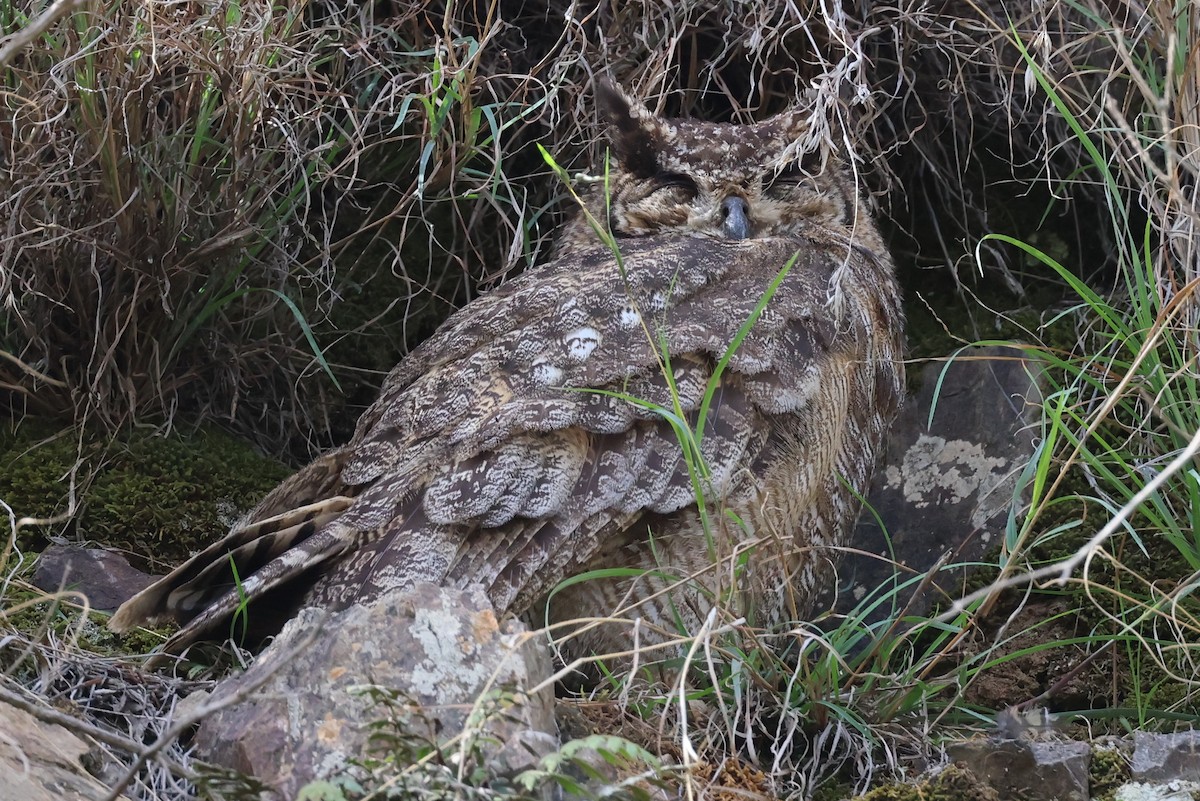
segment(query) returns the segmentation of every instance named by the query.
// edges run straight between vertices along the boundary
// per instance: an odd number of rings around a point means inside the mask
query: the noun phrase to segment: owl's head
[[[802,110],[789,111],[757,123],[744,125],[661,118],[611,84],[599,84],[596,95],[609,121],[610,161],[609,222],[614,235],[639,235],[674,232],[734,239],[780,236],[845,222],[854,199],[853,190],[842,177],[840,164],[796,147],[808,129],[808,114]]]

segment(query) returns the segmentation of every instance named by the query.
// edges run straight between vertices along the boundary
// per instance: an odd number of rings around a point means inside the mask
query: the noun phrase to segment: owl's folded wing
[[[799,238],[727,242],[679,236],[623,240],[620,262],[605,248],[553,263],[467,305],[393,371],[350,444],[314,463],[272,492],[240,528],[122,606],[109,625],[121,631],[145,620],[171,616],[188,624],[166,646],[172,652],[220,630],[244,604],[288,583],[318,584],[307,601],[335,608],[414,581],[482,583],[501,610],[526,606],[591,559],[613,533],[628,530],[641,516],[670,514],[694,502],[697,490],[717,498],[762,448],[766,418],[801,409],[816,392],[828,359],[862,358],[871,312],[850,306],[835,320],[828,303],[835,264],[827,249]],[[719,383],[713,372],[772,284],[790,262],[791,268],[730,358]],[[708,411],[691,469],[683,454],[703,406]],[[703,461],[708,474],[697,477],[694,468]]]

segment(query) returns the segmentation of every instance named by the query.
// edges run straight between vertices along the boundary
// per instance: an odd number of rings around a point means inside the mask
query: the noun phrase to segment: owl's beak
[[[744,198],[736,196],[729,196],[722,203],[722,210],[724,215],[723,228],[725,235],[732,239],[747,239],[750,234],[750,223],[748,219],[748,204]]]

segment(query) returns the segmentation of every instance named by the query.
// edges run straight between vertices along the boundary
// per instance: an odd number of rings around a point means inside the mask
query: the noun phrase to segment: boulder
[[[1006,347],[967,348],[949,362],[929,364],[921,371],[921,390],[906,403],[889,434],[886,450],[874,478],[868,500],[854,533],[852,548],[839,568],[837,610],[848,614],[875,589],[902,583],[930,570],[947,553],[947,564],[975,561],[1001,540],[1019,473],[1034,453],[1033,422],[1040,402],[1037,381],[1040,365],[1018,349]],[[911,589],[891,596],[867,620],[880,620],[894,606],[908,609],[910,614],[923,615],[936,597],[961,597],[966,569],[943,570],[917,598]]]
[[[150,584],[155,578],[132,567],[124,556],[114,551],[69,545],[50,545],[37,559],[33,580],[34,585],[48,593],[70,590],[81,592],[87,597],[92,608],[98,611],[113,611],[129,598]]]
[[[1169,734],[1137,731],[1133,735],[1134,745],[1130,768],[1132,778],[1141,782],[1172,781],[1180,780],[1196,782],[1200,780],[1200,732],[1190,730]]]
[[[1087,743],[1072,741],[1043,741],[979,739],[955,743],[947,747],[947,755],[996,791],[1000,798],[1028,801],[1089,801],[1089,772],[1091,749]]]
[[[91,750],[88,744],[62,726],[42,722],[23,710],[0,702],[0,801],[94,801],[104,798],[109,792],[108,788],[85,771],[84,762],[91,760]],[[125,796],[120,796],[121,801],[129,801]]]
[[[218,702],[265,678],[265,683],[241,701],[206,718],[196,736],[198,757],[255,777],[289,800],[308,782],[357,773],[350,762],[379,757],[409,741],[439,745],[463,733],[454,749],[464,754],[483,754],[482,766],[488,775],[509,776],[535,765],[540,757],[557,747],[552,687],[529,693],[551,674],[547,647],[515,622],[501,626],[482,589],[459,591],[425,584],[329,615],[313,608],[301,611],[244,674],[220,684],[209,701]],[[316,625],[324,629],[309,646],[296,654],[296,647]]]

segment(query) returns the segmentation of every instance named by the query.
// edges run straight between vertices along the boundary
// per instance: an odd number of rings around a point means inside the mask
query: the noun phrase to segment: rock
[[[1034,432],[1028,425],[1037,407],[1037,364],[1016,348],[988,347],[965,350],[947,364],[934,363],[923,368],[920,393],[909,399],[890,432],[887,447],[872,484],[867,509],[861,514],[851,546],[871,555],[848,553],[840,568],[837,610],[850,613],[868,593],[897,579],[902,582],[931,569],[947,551],[950,563],[974,561],[1000,540],[1019,472],[1034,452]],[[911,591],[898,593],[866,620],[880,620],[892,607],[908,605],[909,614],[922,615],[937,596],[959,598],[965,570],[943,570],[918,599]],[[894,559],[907,569],[897,569]]]
[[[1171,734],[1160,734],[1138,731],[1133,734],[1134,748],[1130,768],[1132,778],[1140,782],[1175,781],[1200,781],[1200,732],[1190,730]]]
[[[87,744],[62,726],[44,723],[22,710],[0,702],[0,778],[0,801],[92,801],[106,796],[109,789],[85,771],[82,761],[91,750]],[[128,801],[125,795],[119,797],[124,801]]]
[[[34,585],[46,592],[54,593],[64,589],[78,591],[86,595],[92,608],[99,611],[114,611],[123,602],[150,584],[155,578],[132,567],[122,555],[114,551],[66,545],[51,545],[38,556],[33,579]]]
[[[1174,781],[1163,784],[1152,784],[1132,782],[1119,787],[1112,796],[1113,801],[1191,801],[1200,795],[1200,783],[1184,781]]]
[[[1089,767],[1091,751],[1087,743],[1070,741],[1056,742],[1032,742],[1020,740],[984,740],[980,739],[951,744],[947,749],[947,754],[996,791],[1001,798],[1019,798],[1025,801],[1089,801]]]
[[[477,588],[465,592],[421,584],[411,590],[390,593],[365,606],[354,606],[328,617],[321,634],[298,654],[296,647],[326,614],[309,608],[292,620],[245,674],[220,684],[210,700],[218,702],[268,674],[265,684],[242,701],[205,719],[196,736],[199,757],[253,776],[290,800],[308,782],[338,776],[352,761],[370,757],[380,744],[396,749],[409,737],[422,743],[445,742],[466,729],[475,739],[467,739],[462,751],[481,750],[490,775],[509,775],[535,765],[540,757],[557,747],[550,686],[531,696],[524,693],[550,676],[550,659],[545,647],[514,622],[502,629],[483,591]],[[391,699],[385,704],[374,703],[372,695]]]

